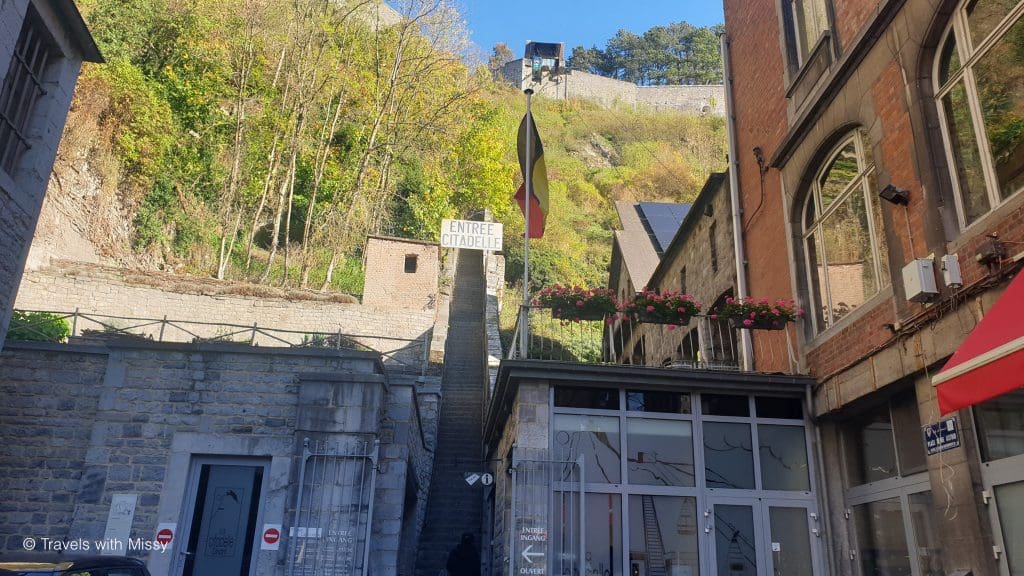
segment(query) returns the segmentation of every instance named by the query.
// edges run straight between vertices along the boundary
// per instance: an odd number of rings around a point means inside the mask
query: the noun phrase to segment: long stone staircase
[[[440,414],[433,475],[430,488],[426,519],[417,552],[416,571],[417,576],[436,576],[445,565],[449,551],[458,544],[463,533],[471,532],[479,546],[483,509],[482,493],[479,484],[470,487],[464,480],[463,472],[479,472],[483,471],[481,447],[482,407],[486,375],[486,336],[484,320],[485,285],[482,252],[460,249],[456,254],[455,277],[449,313],[448,336],[445,351]]]

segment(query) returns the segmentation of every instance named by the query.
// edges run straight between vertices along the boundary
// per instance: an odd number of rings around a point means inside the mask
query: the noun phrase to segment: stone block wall
[[[314,300],[295,300],[239,295],[208,295],[179,291],[191,281],[186,277],[172,277],[178,283],[165,288],[129,283],[121,273],[84,266],[67,266],[26,271],[14,308],[69,313],[77,310],[86,315],[75,322],[76,335],[85,330],[105,330],[101,322],[124,329],[144,322],[104,317],[135,318],[157,320],[164,318],[175,322],[162,328],[159,323],[132,330],[157,340],[189,342],[198,336],[212,338],[239,331],[229,339],[264,346],[283,346],[286,342],[299,345],[313,333],[342,334],[352,340],[384,354],[386,363],[399,364],[410,371],[419,372],[422,368],[434,321],[434,312]],[[265,334],[250,329],[254,324],[269,331]]]
[[[37,9],[47,28],[52,31],[57,46],[65,56],[53,62],[45,72],[47,92],[39,98],[27,127],[26,134],[32,147],[25,150],[11,174],[0,168],[0,349],[3,345],[13,304],[41,208],[43,199],[81,65],[82,56],[71,44],[63,29],[65,25],[54,12],[48,2],[37,2]],[[0,78],[6,77],[30,0],[11,0],[0,4]]]
[[[370,306],[427,311],[437,309],[439,270],[439,247],[435,244],[395,238],[369,237],[364,251],[365,273],[363,304]],[[412,262],[411,268],[407,269],[407,260]]]
[[[408,514],[414,517],[406,538],[417,539],[416,507],[408,507],[430,483],[432,453],[423,427],[418,406],[421,383],[416,376],[398,373],[389,381],[374,354],[351,351],[255,348],[233,344],[187,344],[113,341],[105,347],[24,343],[10,343],[0,356],[0,387],[8,398],[0,412],[0,458],[7,471],[0,495],[0,555],[21,550],[24,537],[49,537],[57,540],[102,539],[113,493],[138,494],[130,537],[152,539],[158,522],[179,522],[191,504],[187,496],[190,469],[196,456],[249,457],[269,462],[268,491],[264,496],[263,521],[285,525],[280,551],[253,551],[257,575],[278,576],[284,573],[304,439],[339,444],[356,439],[381,441],[371,542],[371,575],[398,574],[398,552]],[[149,553],[147,563],[155,576],[163,576],[173,570],[174,554]]]
[[[511,525],[512,505],[512,494],[511,475],[507,472],[512,466],[511,456],[513,450],[528,454],[543,454],[549,450],[550,440],[549,436],[550,416],[549,391],[551,386],[547,380],[528,380],[519,382],[511,414],[506,420],[496,447],[485,457],[496,462],[492,472],[495,478],[490,547],[491,566],[498,568],[491,576],[507,576],[508,564],[502,560],[508,553],[508,529]]]
[[[667,109],[701,114],[725,115],[725,94],[723,85],[702,85],[640,86],[633,83],[580,71],[572,71],[552,78],[545,74],[541,82],[537,83],[532,81],[530,61],[519,59],[507,63],[501,68],[501,76],[518,89],[533,88],[536,95],[559,100],[577,98],[595,101],[606,107],[617,105],[636,106],[641,105],[656,109]]]

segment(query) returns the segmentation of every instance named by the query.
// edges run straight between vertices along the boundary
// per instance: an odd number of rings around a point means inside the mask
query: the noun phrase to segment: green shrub
[[[70,333],[70,326],[67,320],[63,315],[45,312],[30,312],[14,311],[8,330],[6,338],[13,341],[62,342],[66,341]]]

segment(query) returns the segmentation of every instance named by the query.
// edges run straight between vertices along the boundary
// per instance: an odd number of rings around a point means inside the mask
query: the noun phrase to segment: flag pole
[[[533,191],[533,172],[534,166],[532,161],[533,149],[533,121],[531,113],[531,101],[533,92],[532,88],[527,88],[523,91],[526,95],[526,147],[525,151],[526,165],[524,176],[524,186],[525,190],[524,207],[525,228],[524,237],[523,303],[521,308],[520,327],[520,358],[528,359],[527,349],[529,328],[528,324],[529,318],[530,293],[529,282],[529,250],[530,228],[530,208]]]

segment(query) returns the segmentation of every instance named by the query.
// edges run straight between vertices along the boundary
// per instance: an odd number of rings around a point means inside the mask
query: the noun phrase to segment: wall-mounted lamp
[[[892,184],[889,184],[879,192],[879,196],[883,199],[893,204],[907,206],[909,203],[909,192]]]
[[[704,209],[703,215],[707,217],[713,217],[713,208],[711,204],[707,204]]]

